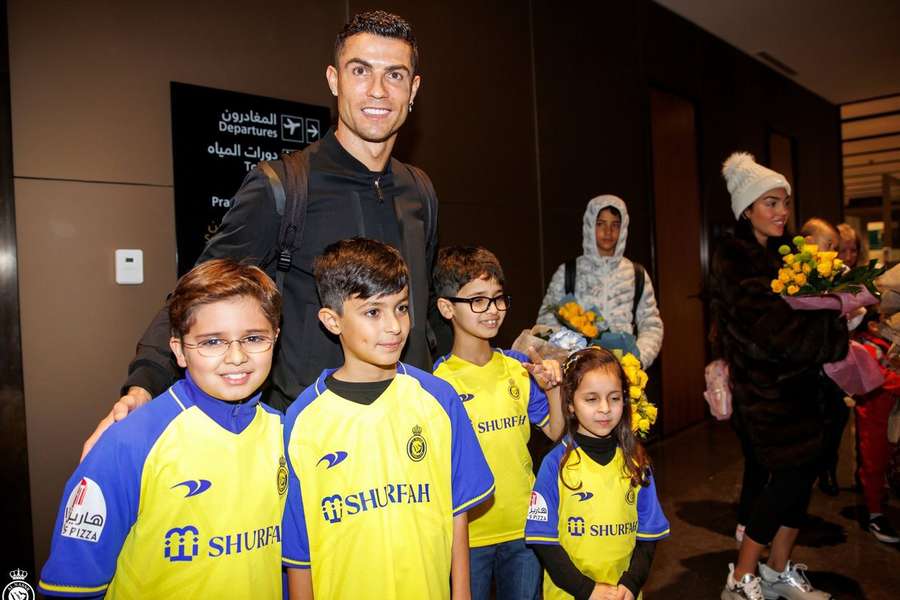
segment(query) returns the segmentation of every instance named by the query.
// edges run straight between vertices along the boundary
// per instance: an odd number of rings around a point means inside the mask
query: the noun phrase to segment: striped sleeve
[[[314,385],[306,389],[288,409],[285,420],[284,435],[284,452],[288,465],[288,490],[282,523],[282,563],[284,567],[306,569],[310,568],[311,564],[310,544],[303,503],[301,484],[297,475],[294,462],[295,455],[291,452],[292,442],[296,431],[295,427],[301,412],[318,394]]]
[[[638,520],[638,530],[636,536],[638,541],[656,541],[670,536],[670,525],[659,502],[656,491],[655,479],[648,473],[649,484],[647,487],[641,487],[638,492],[637,504]]]
[[[45,595],[69,597],[93,597],[104,594],[115,573],[118,556],[137,518],[144,464],[152,446],[181,409],[165,393],[123,421],[111,426],[79,465],[66,483],[53,531],[50,555],[41,572],[37,588]]]
[[[559,514],[559,462],[565,449],[561,443],[549,453],[542,462],[532,492],[525,525],[525,541],[530,544],[559,544],[558,518]]]
[[[445,410],[449,418],[451,430],[451,479],[453,510],[453,515],[458,516],[490,498],[495,490],[494,477],[485,458],[468,415],[457,393],[448,382],[429,374],[421,373],[418,377],[422,385],[439,403]]]

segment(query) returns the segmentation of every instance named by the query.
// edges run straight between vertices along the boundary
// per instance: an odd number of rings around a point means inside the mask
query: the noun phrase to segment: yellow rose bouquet
[[[579,304],[573,297],[568,296],[561,302],[556,311],[556,315],[561,325],[584,336],[589,341],[599,337],[600,333],[608,328],[602,316],[594,309],[586,309]]]
[[[845,267],[835,251],[820,251],[816,245],[806,243],[801,235],[792,240],[797,252],[791,252],[790,246],[782,245],[779,249],[784,264],[770,285],[773,292],[781,295],[793,310],[835,310],[845,317],[864,307],[878,303],[879,293],[873,281],[885,271],[884,267],[877,267],[877,261],[872,260],[868,264],[851,269]],[[867,393],[884,383],[875,360],[857,342],[851,342],[846,357],[840,361],[822,364],[823,371],[843,390],[850,395]]]
[[[646,394],[646,387],[649,379],[646,372],[642,370],[640,361],[632,353],[624,353],[620,350],[612,349],[613,354],[618,358],[628,380],[627,392],[631,402],[632,429],[639,438],[646,438],[652,425],[656,423],[658,411],[656,406],[650,402]]]
[[[821,251],[816,244],[808,244],[802,236],[797,236],[792,241],[796,251],[792,252],[788,245],[782,245],[779,249],[783,263],[776,278],[772,280],[770,286],[773,292],[782,296],[795,308],[803,310],[836,309],[845,314],[859,307],[876,303],[878,294],[873,280],[885,271],[875,265],[877,261],[872,260],[868,264],[851,269],[846,268],[835,251]],[[796,297],[809,297],[813,299],[825,299],[825,303],[817,301],[790,301]]]

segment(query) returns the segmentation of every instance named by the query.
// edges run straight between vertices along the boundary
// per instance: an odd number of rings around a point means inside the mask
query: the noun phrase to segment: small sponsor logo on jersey
[[[532,521],[547,522],[548,520],[548,510],[546,501],[542,495],[539,492],[533,491],[531,496],[527,519]]]
[[[282,496],[286,493],[288,484],[288,471],[285,458],[286,457],[282,456],[279,459],[279,467],[277,473],[277,488],[279,496]]]
[[[477,433],[487,433],[509,429],[523,426],[527,424],[527,415],[516,415],[509,417],[497,418],[479,422],[475,425]]]
[[[188,480],[176,484],[172,486],[172,490],[180,486],[184,486],[187,490],[185,497],[192,497],[201,494],[209,489],[212,484],[209,480],[200,479],[198,480]]]
[[[66,504],[61,531],[62,536],[97,543],[102,534],[107,516],[105,499],[101,488],[95,481],[84,476],[70,494]]]
[[[8,573],[12,580],[3,590],[0,596],[3,600],[34,600],[35,596],[34,590],[26,580],[28,572],[18,568]]]
[[[464,403],[474,399],[476,395],[472,394],[465,393],[463,394],[459,394],[459,396],[460,400]]]
[[[573,497],[578,497],[580,502],[583,502],[588,500],[593,497],[593,493],[591,492],[577,492],[572,494]]]
[[[630,486],[628,490],[625,495],[626,503],[630,505],[634,505],[636,498],[636,492],[634,486]]]
[[[196,559],[209,558],[216,558],[248,552],[281,542],[281,529],[280,524],[276,524],[247,531],[211,536],[205,542],[205,546],[201,545],[201,533],[195,525],[186,525],[182,527],[174,527],[168,530],[164,537],[164,558],[174,563],[192,562]],[[201,547],[205,547],[205,552],[201,554]]]
[[[512,398],[518,400],[520,396],[520,390],[513,379],[510,377],[509,382],[508,392]]]
[[[567,527],[569,534],[575,537],[579,537],[584,535],[585,531],[585,522],[584,518],[577,516],[573,516],[568,518]]]
[[[330,453],[326,454],[320,458],[316,465],[317,466],[324,462],[327,464],[326,469],[334,467],[344,461],[347,457],[348,453],[344,451],[337,451]]]
[[[323,517],[327,523],[339,523],[360,513],[386,508],[393,505],[406,504],[430,503],[430,483],[395,483],[347,495],[335,494],[323,497],[321,503]]]
[[[166,558],[171,562],[190,562],[199,554],[199,531],[194,525],[187,525],[183,527],[176,527],[166,531],[164,543],[164,558]]]
[[[590,524],[587,530],[587,534],[594,537],[613,537],[634,534],[637,532],[638,523],[636,520],[631,522],[617,523],[613,523],[599,524],[601,523]]]
[[[427,450],[427,443],[422,434],[422,429],[418,424],[412,428],[412,434],[407,443],[406,448],[408,456],[412,461],[417,462],[421,461],[425,457]]]

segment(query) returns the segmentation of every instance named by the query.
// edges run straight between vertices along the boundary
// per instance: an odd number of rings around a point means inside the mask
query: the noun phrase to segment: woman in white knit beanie
[[[792,563],[790,559],[800,526],[804,520],[822,449],[822,420],[820,407],[825,393],[820,378],[821,364],[842,359],[848,346],[847,322],[835,311],[795,311],[769,288],[781,265],[778,246],[789,242],[786,232],[790,212],[791,186],[784,176],[759,164],[747,153],[732,153],[722,168],[736,222],[735,233],[719,241],[710,269],[710,305],[714,326],[712,339],[717,355],[729,363],[734,413],[731,420],[740,438],[745,457],[745,476],[738,522],[746,523],[736,565],[730,565],[721,600],[776,598],[826,600],[832,596],[813,588],[804,574],[805,566]],[[752,491],[746,474],[752,471],[764,475]],[[767,564],[758,563],[764,549],[772,543]]]

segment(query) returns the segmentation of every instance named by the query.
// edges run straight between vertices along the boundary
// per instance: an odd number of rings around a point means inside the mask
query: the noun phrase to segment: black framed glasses
[[[470,298],[454,297],[445,296],[444,298],[449,301],[455,303],[465,303],[469,304],[471,310],[475,313],[482,313],[487,312],[492,304],[496,307],[498,311],[504,311],[508,310],[511,304],[511,296],[507,294],[501,294],[494,297],[478,296]]]
[[[189,344],[182,341],[182,346],[192,349],[196,349],[201,356],[208,357],[219,357],[225,355],[233,343],[237,342],[243,350],[248,353],[259,353],[267,351],[272,348],[274,341],[272,337],[261,335],[249,335],[242,338],[230,340],[226,340],[218,338],[211,338],[195,344]]]

